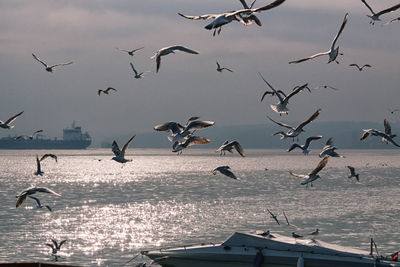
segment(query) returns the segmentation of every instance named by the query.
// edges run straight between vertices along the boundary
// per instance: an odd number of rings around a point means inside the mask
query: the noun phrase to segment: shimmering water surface
[[[307,189],[299,184],[301,179],[289,175],[288,171],[306,174],[320,161],[314,150],[309,156],[274,150],[246,150],[247,158],[242,158],[236,154],[221,157],[210,150],[187,149],[182,156],[178,156],[166,150],[131,149],[126,157],[134,160],[124,166],[111,160],[112,155],[110,149],[95,149],[74,151],[54,151],[59,157],[59,163],[47,158],[42,164],[44,177],[32,175],[36,167],[35,156],[49,151],[0,151],[0,261],[52,261],[51,250],[46,244],[53,238],[57,240],[69,239],[61,249],[59,262],[88,266],[98,265],[121,266],[142,250],[206,242],[222,241],[236,231],[254,232],[268,229],[288,236],[293,230],[303,235],[319,227],[321,240],[365,250],[369,250],[369,238],[374,237],[380,253],[387,254],[400,249],[400,154],[399,150],[339,151],[347,158],[330,158],[327,167],[321,171],[322,178],[314,182],[314,187]],[[62,197],[45,194],[36,194],[44,205],[51,205],[53,212],[36,208],[33,200],[29,199],[19,208],[15,208],[15,194],[32,185],[47,187],[59,193]],[[211,170],[219,165],[229,165],[240,180],[233,180],[220,174],[212,175]],[[279,226],[267,214],[267,208],[276,213],[283,222],[282,209],[296,229],[283,225]],[[347,165],[353,165],[360,174],[360,183],[347,178],[348,172]],[[148,260],[140,256],[126,265]]]

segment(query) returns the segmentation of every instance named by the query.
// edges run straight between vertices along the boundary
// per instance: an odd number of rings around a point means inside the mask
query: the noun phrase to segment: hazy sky
[[[211,32],[203,28],[209,21],[191,21],[178,16],[177,12],[193,15],[222,12],[242,8],[238,0],[110,1],[61,1],[37,0],[33,1],[3,0],[0,5],[0,119],[4,120],[24,109],[24,115],[14,122],[15,128],[11,130],[0,130],[0,136],[28,133],[40,128],[50,137],[61,136],[62,129],[74,120],[90,132],[95,139],[151,131],[154,125],[168,121],[184,122],[188,117],[197,115],[206,120],[214,120],[218,126],[267,123],[267,114],[278,120],[297,121],[303,120],[319,108],[323,109],[318,121],[382,121],[386,117],[395,122],[400,114],[389,115],[388,108],[400,108],[400,21],[382,27],[385,21],[400,16],[400,10],[381,17],[383,21],[371,27],[368,16],[369,11],[359,0],[288,0],[279,7],[259,14],[263,27],[253,25],[246,27],[237,22],[224,26],[220,36],[213,37]],[[294,97],[289,103],[290,115],[280,117],[271,110],[269,105],[278,101],[274,98],[268,98],[261,103],[259,98],[267,88],[257,74],[258,70],[274,87],[287,91],[297,85],[307,82],[313,87],[324,83],[342,89],[338,92],[322,89],[311,94],[304,92]],[[340,64],[326,64],[328,57],[322,57],[304,63],[288,65],[289,61],[328,50],[347,12],[351,15],[338,44],[344,56],[339,57]],[[178,52],[163,58],[159,74],[155,72],[155,62],[150,58],[159,48],[179,44],[198,51],[198,56]],[[32,52],[49,64],[74,61],[72,65],[56,69],[54,73],[47,73],[41,64],[31,57]],[[398,3],[398,0],[370,1],[373,10],[379,11]],[[134,79],[129,65],[131,61],[139,71],[149,70],[154,71],[138,81]],[[119,89],[115,95],[97,97],[97,90],[110,86]],[[146,47],[132,58],[114,48],[130,49],[142,46]],[[350,63],[371,64],[372,68],[361,72],[349,67]],[[234,73],[217,73],[215,60],[232,69]],[[272,2],[257,0],[256,7]]]

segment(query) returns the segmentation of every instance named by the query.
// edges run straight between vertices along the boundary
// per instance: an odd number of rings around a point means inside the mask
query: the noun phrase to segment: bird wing
[[[38,133],[43,132],[42,128],[41,130],[36,130],[38,131],[33,132],[32,136],[33,136]]]
[[[24,111],[21,112],[13,116],[3,123],[6,124],[10,124],[11,123],[23,113]]]
[[[308,137],[306,140],[304,147],[307,148],[308,148],[308,147],[312,141],[321,139],[323,136],[310,136],[312,137]]]
[[[292,144],[290,148],[289,147],[288,152],[292,151],[293,149],[298,148],[302,149],[302,148],[299,144],[295,143],[293,144]]]
[[[194,120],[196,121],[191,121],[185,128],[183,131],[189,131],[201,129],[211,126],[215,124],[216,123],[212,121],[208,121]]]
[[[337,34],[334,39],[332,43],[331,50],[333,50],[336,42],[338,38],[342,32],[347,22],[349,16],[348,13],[346,13],[343,21],[338,33]]]
[[[133,50],[129,52],[133,53],[144,48],[145,47],[141,47],[139,48],[133,49]]]
[[[321,109],[319,109],[311,115],[307,120],[298,125],[295,129],[295,130],[299,130],[303,128],[306,125],[316,119],[319,115],[321,111]]]
[[[299,86],[293,90],[290,94],[285,97],[282,102],[285,103],[287,103],[291,97],[295,95],[306,88],[308,88],[308,84],[303,84],[305,85]]]
[[[396,4],[396,5],[381,11],[376,14],[374,14],[378,17],[383,14],[391,12],[399,8],[400,8],[400,3],[398,4]]]
[[[101,90],[100,88],[97,93],[98,96],[102,95],[101,94],[101,92],[103,92],[102,88]]]
[[[130,65],[136,76],[137,74],[138,76],[138,73],[134,67],[132,63],[130,63]]]
[[[161,55],[158,54],[156,57],[156,72],[158,72],[161,64]]]
[[[230,72],[232,72],[234,71],[228,68],[224,67],[220,69],[222,70],[226,70]]]
[[[265,78],[260,74],[262,73],[258,72],[259,75],[262,79],[273,91],[277,96],[279,98],[280,102],[283,102],[283,100],[282,96],[277,93],[277,90],[276,90],[268,83],[269,82],[265,80],[267,79],[263,79]]]
[[[244,151],[242,147],[237,141],[233,141],[232,144],[233,146],[239,154],[243,157],[245,157]]]
[[[300,178],[309,178],[309,175],[307,175],[292,173],[290,170],[289,173],[293,176]]]
[[[265,92],[264,93],[261,98],[261,103],[267,94],[268,96],[269,94],[273,96],[275,93],[276,92],[267,91]]]
[[[29,137],[26,135],[21,135],[16,137],[15,136],[14,140],[20,140],[18,139]]]
[[[191,19],[196,20],[202,19],[204,20],[210,18],[215,18],[221,14],[206,14],[198,16],[195,16],[185,15],[181,13],[177,13],[181,16],[187,19]]]
[[[237,178],[234,173],[227,168],[220,168],[219,171],[223,174],[233,179],[237,179]]]
[[[159,131],[170,131],[174,134],[176,134],[180,133],[183,128],[179,123],[173,122],[166,122],[168,123],[161,124],[154,126],[154,130]]]
[[[68,240],[64,239],[66,240],[63,240],[59,243],[58,248],[59,248]]]
[[[307,175],[312,176],[314,176],[315,175],[325,167],[328,161],[329,156],[325,156],[318,164],[315,169],[314,169]]]
[[[117,46],[116,48],[117,50],[129,53],[130,51],[118,48]]]
[[[326,52],[323,52],[315,54],[311,56],[297,60],[293,61],[290,61],[289,64],[295,64],[305,61],[321,56],[330,54],[329,53],[329,51]]]
[[[61,195],[50,189],[43,187],[38,187],[33,189],[35,189],[35,192],[49,193],[57,196],[61,196]]]
[[[31,196],[27,196],[30,198],[36,201],[38,206],[41,206],[40,200],[38,198]]]
[[[37,172],[40,173],[41,172],[41,168],[40,161],[38,157],[38,155],[36,155],[37,168]]]
[[[22,205],[22,204],[25,200],[27,196],[28,195],[24,194],[20,196],[19,196],[16,203],[16,208],[17,208]]]
[[[203,137],[195,136],[190,136],[185,142],[183,146],[186,147],[199,144],[206,144],[211,142],[211,140]]]
[[[199,54],[198,52],[190,49],[183,46],[173,46],[169,48],[172,50],[177,50],[193,54]]]
[[[114,140],[112,144],[112,152],[116,155],[114,156],[118,156],[121,155],[121,151],[116,141]]]
[[[197,116],[193,116],[188,119],[186,124],[185,127],[191,122],[199,119],[201,117]]]
[[[351,175],[355,175],[355,168],[351,166],[347,166],[349,169],[351,173]]]
[[[105,91],[109,92],[111,90],[116,91],[118,90],[112,87],[108,87]]]
[[[123,156],[124,154],[125,156],[125,151],[126,151],[129,145],[133,139],[136,135],[133,135],[126,143],[123,147],[121,152]]]
[[[216,61],[217,67],[217,69],[220,69],[220,63],[219,65],[218,61]]]
[[[36,55],[32,53],[32,55],[34,58],[35,59],[41,63],[42,63],[47,69],[48,65],[36,56]]]
[[[40,161],[42,161],[48,157],[52,157],[57,163],[57,156],[53,154],[44,154],[40,159]]]
[[[285,127],[289,129],[293,130],[294,128],[286,124],[279,122],[278,122],[274,120],[268,116],[267,117],[268,119],[277,124],[283,127]]]
[[[364,132],[361,138],[359,139],[361,140],[365,140],[370,134],[369,130],[363,130]]]
[[[360,71],[361,69],[358,65],[358,64],[353,63],[348,66],[354,66],[358,68]]]
[[[269,4],[258,8],[252,9],[245,9],[234,11],[235,12],[225,13],[226,17],[231,16],[235,16],[244,13],[248,14],[249,13],[259,12],[271,9],[276,7],[282,4],[286,0],[277,0]]]
[[[384,126],[385,132],[387,135],[391,135],[391,127],[387,119],[384,119]]]
[[[60,66],[64,66],[69,65],[74,63],[71,61],[72,62],[64,63],[57,64],[50,66],[50,68],[54,68]]]
[[[290,225],[289,221],[284,211],[282,211],[286,221],[287,225]]]
[[[376,14],[375,13],[372,9],[366,2],[365,0],[361,0],[364,4],[370,11],[372,14]]]

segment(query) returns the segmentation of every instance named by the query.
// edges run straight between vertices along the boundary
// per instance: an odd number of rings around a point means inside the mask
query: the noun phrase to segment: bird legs
[[[222,26],[218,27],[220,28],[215,28],[214,33],[213,31],[213,36],[215,36],[217,32],[218,36],[219,35],[222,29]]]

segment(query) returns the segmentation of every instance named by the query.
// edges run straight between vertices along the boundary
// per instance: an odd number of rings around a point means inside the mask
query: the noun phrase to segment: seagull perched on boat
[[[308,235],[315,236],[319,235],[319,229],[317,228],[316,230],[308,234]]]
[[[240,142],[234,141],[230,141],[226,140],[216,151],[216,152],[220,152],[220,155],[225,155],[225,151],[227,151],[231,153],[233,153],[232,149],[233,150],[234,149],[243,157],[245,157],[244,151],[242,147],[239,143]]]
[[[17,208],[22,205],[22,204],[25,200],[27,196],[37,193],[37,192],[48,193],[58,196],[62,196],[61,195],[45,187],[31,187],[24,190],[15,197],[18,198],[16,204],[16,208]]]
[[[42,132],[44,131],[42,130],[38,130],[34,132],[33,131],[32,135],[28,136],[29,135],[21,135],[14,138],[16,140],[23,138],[25,139],[26,138],[31,140],[33,139],[35,134]]]
[[[299,235],[294,232],[292,232],[292,237],[296,238],[300,238],[304,236]]]
[[[148,73],[152,72],[150,71],[146,71],[139,73],[137,72],[132,63],[130,63],[130,65],[132,69],[135,74],[134,78],[139,79],[141,78]]]
[[[372,14],[372,17],[371,15],[367,15],[367,17],[369,17],[371,19],[370,24],[374,25],[375,21],[381,21],[379,17],[384,14],[397,10],[399,7],[400,9],[400,3],[395,5],[391,7],[381,11],[377,13],[375,13],[372,9],[367,3],[365,0],[361,0],[361,2],[363,2],[365,6],[369,9]]]
[[[368,64],[364,64],[364,65],[360,67],[358,64],[352,63],[354,64],[350,64],[349,66],[353,66],[358,67],[356,68],[360,71],[364,70],[362,69],[366,67],[370,67],[372,66]]]
[[[173,148],[172,152],[178,152],[178,154],[181,154],[183,149],[193,145],[203,144],[207,144],[211,142],[211,140],[206,138],[192,135],[191,136],[187,138],[184,142],[180,142],[176,141],[173,146],[172,148]]]
[[[349,180],[350,178],[355,177],[358,182],[359,182],[359,174],[357,173],[355,173],[355,168],[351,166],[347,166],[350,171],[350,175],[348,176]]]
[[[55,239],[51,239],[52,243],[52,244],[47,243],[46,245],[52,248],[52,253],[55,254],[61,249],[61,246],[68,240],[62,240],[58,245],[58,243]]]
[[[301,181],[301,185],[306,185],[310,182],[312,186],[312,182],[321,177],[317,174],[327,165],[329,156],[325,156],[312,171],[305,175],[292,173],[290,170],[289,173],[293,176],[301,178],[303,178],[307,179],[302,182]]]
[[[238,179],[235,175],[231,170],[229,166],[220,166],[216,168],[211,172],[215,175],[216,175],[217,171],[218,171],[223,174],[233,179],[239,180]]]
[[[326,156],[337,157],[345,157],[340,155],[336,152],[335,151],[337,148],[333,146],[333,137],[332,137],[328,139],[325,146],[323,148],[319,155],[321,158]]]
[[[155,58],[156,60],[156,72],[158,73],[160,67],[161,61],[161,57],[172,53],[175,54],[175,50],[181,51],[192,54],[199,54],[199,52],[193,50],[179,45],[175,45],[173,46],[165,47],[158,50],[151,58],[151,59]]]
[[[128,50],[120,49],[117,47],[116,49],[120,51],[128,53],[130,56],[134,56],[134,54],[135,52],[140,50],[144,48],[145,47],[135,48],[137,49]]]
[[[271,218],[275,220],[278,225],[280,225],[280,222],[278,220],[276,215],[272,213],[268,208],[267,210],[271,216]]]
[[[47,205],[46,206],[42,206],[40,200],[38,198],[31,196],[27,196],[30,198],[36,201],[37,205],[36,207],[39,209],[40,208],[46,207],[49,211],[52,211],[51,207]]]
[[[40,158],[40,161],[42,161],[47,158],[49,157],[53,158],[57,163],[58,161],[56,160],[58,160],[57,156],[53,154],[49,153],[45,154]]]
[[[294,138],[298,136],[301,132],[304,132],[303,128],[308,124],[314,120],[318,117],[321,111],[321,109],[319,109],[311,115],[307,120],[299,124],[298,126],[294,127],[291,126],[280,122],[275,121],[271,118],[268,115],[267,117],[273,122],[283,127],[285,127],[289,129],[289,131],[285,133],[286,132],[280,131],[273,134],[274,135],[281,135],[281,139],[288,138]]]
[[[134,135],[126,142],[121,151],[116,141],[114,140],[112,144],[112,151],[115,155],[116,156],[111,159],[114,160],[120,163],[124,163],[132,161],[132,159],[125,159],[125,153],[130,143],[136,135]]]
[[[279,103],[275,104],[271,104],[270,106],[276,113],[280,114],[284,113],[288,114],[289,109],[287,107],[288,102],[289,104],[289,99],[301,91],[307,88],[308,88],[308,84],[303,84],[305,85],[295,87],[295,88],[290,94],[286,96],[282,91],[274,89],[264,78],[261,74],[262,73],[258,73],[263,80],[272,90],[272,95],[276,95],[279,99]],[[269,90],[262,95],[261,101],[263,100],[266,94],[271,94]]]
[[[13,116],[4,122],[0,120],[0,128],[9,129],[11,129],[15,126],[11,125],[10,125],[13,121],[17,119],[24,111],[21,112]]]
[[[289,152],[295,149],[296,148],[300,148],[303,152],[304,155],[308,155],[309,153],[308,147],[312,141],[321,139],[324,136],[312,136],[307,138],[305,143],[304,145],[300,145],[296,143],[292,144],[292,146],[286,151]]]
[[[35,59],[44,65],[46,71],[49,72],[53,72],[53,69],[56,67],[69,65],[73,63],[72,61],[67,63],[56,64],[51,66],[47,65],[45,62],[40,59],[34,54],[32,52],[32,55],[34,58]]]
[[[98,90],[97,95],[99,96],[102,94],[100,93],[106,94],[108,95],[110,91],[114,91],[117,92],[117,89],[116,89],[112,87],[108,87],[108,88],[104,90],[100,89]]]
[[[226,70],[230,72],[234,72],[230,69],[225,67],[221,67],[219,63],[218,64],[218,60],[217,62],[216,60],[217,68],[216,70],[219,72],[223,72],[221,71]]]
[[[34,174],[37,175],[43,176],[43,173],[45,172],[41,171],[41,166],[40,161],[38,157],[38,155],[36,155],[37,169]]]
[[[327,55],[329,56],[329,61],[326,63],[330,63],[334,61],[338,64],[340,63],[336,60],[339,54],[341,55],[343,54],[339,53],[339,47],[335,48],[336,40],[337,42],[338,38],[342,32],[347,22],[349,16],[347,12],[346,14],[343,21],[338,33],[335,37],[332,43],[330,50],[312,55],[312,56],[298,60],[292,61],[288,63],[290,64],[294,63],[295,64],[312,59],[320,56]]]
[[[208,14],[197,16],[193,16],[185,15],[181,13],[177,13],[181,16],[188,19],[196,20],[203,19],[203,20],[211,18],[213,21],[204,27],[205,29],[210,30],[214,29],[213,36],[215,36],[216,32],[219,34],[223,26],[235,20],[241,23],[246,26],[251,25],[253,20],[257,23],[257,25],[261,26],[261,23],[257,17],[251,15],[255,13],[271,9],[276,7],[282,4],[286,0],[275,0],[275,1],[265,6],[257,8],[245,8],[240,10],[234,11],[229,11],[224,13],[216,14]]]
[[[400,147],[400,145],[395,142],[390,136],[385,133],[382,132],[375,129],[362,129],[364,133],[360,139],[361,141],[366,139],[369,135],[378,136],[379,136],[385,139],[388,143],[392,143],[394,145],[398,147]]]

